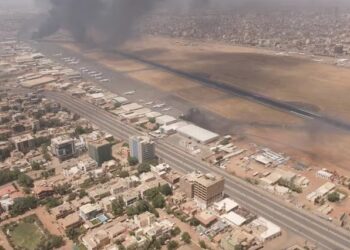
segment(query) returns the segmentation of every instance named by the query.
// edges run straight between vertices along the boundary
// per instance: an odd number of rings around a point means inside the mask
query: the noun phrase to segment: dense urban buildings
[[[319,123],[325,112],[343,107],[344,118],[348,112],[339,93],[340,107],[317,106],[314,99],[304,100],[306,92],[317,93],[321,90],[305,81],[320,82],[330,92],[348,73],[346,65],[349,48],[347,33],[348,8],[320,11],[321,5],[311,9],[284,11],[275,7],[242,9],[219,8],[221,1],[215,1],[215,8],[210,7],[211,1],[195,2],[185,10],[163,12],[165,5],[146,12],[133,22],[125,22],[147,36],[128,37],[115,50],[110,42],[118,25],[107,35],[108,27],[88,27],[85,39],[79,41],[71,27],[62,27],[54,34],[35,41],[29,38],[38,31],[28,27],[33,14],[31,9],[12,12],[15,1],[3,0],[0,6],[0,249],[72,249],[111,250],[134,249],[218,249],[229,250],[284,249],[347,249],[349,245],[350,215],[350,172],[336,165],[337,153],[343,146],[329,147],[322,155],[330,153],[332,164],[328,166],[314,150],[322,146],[314,141],[332,143],[328,136],[336,134],[332,141],[344,140],[347,132],[329,129],[330,124]],[[275,109],[256,100],[263,100],[261,95],[270,95],[285,105],[311,112],[315,120],[285,110]],[[296,86],[297,99],[283,82],[296,76],[298,66],[309,72],[301,89]],[[238,90],[234,93],[223,91],[213,71]],[[260,88],[250,97],[245,96],[246,89],[256,85]],[[334,73],[333,85],[327,85],[323,79]],[[293,144],[306,134],[307,140],[297,147]],[[253,67],[244,68],[246,59],[254,61]],[[313,157],[310,161],[304,154],[303,145]],[[105,21],[117,15],[107,15],[100,17]],[[264,77],[273,83],[266,85],[261,82]],[[275,72],[278,67],[284,67],[280,76]],[[241,82],[247,83],[243,90],[237,87]],[[77,10],[65,8],[65,15]],[[298,133],[295,138],[284,133]],[[322,62],[338,62],[332,66]],[[186,67],[196,79],[189,77]],[[113,8],[100,12],[109,14]],[[97,2],[103,7],[108,1]],[[288,126],[283,121],[292,118]],[[262,120],[251,120],[252,115]],[[291,153],[290,148],[296,150],[298,154]],[[11,4],[2,9],[6,1]],[[335,58],[320,57],[315,55],[330,56]],[[322,134],[325,125],[327,135]],[[134,12],[133,4],[128,11]],[[95,20],[80,25],[92,24]],[[132,55],[143,55],[141,59]]]

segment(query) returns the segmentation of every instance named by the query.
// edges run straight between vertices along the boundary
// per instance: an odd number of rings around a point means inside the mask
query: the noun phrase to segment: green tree
[[[70,240],[77,241],[79,237],[81,234],[81,230],[78,228],[70,228],[66,230],[65,233],[66,235]]]
[[[138,159],[135,157],[129,157],[128,160],[129,165],[132,166],[136,166],[138,163]]]
[[[28,188],[35,186],[33,184],[33,179],[27,175],[25,174],[20,174],[17,181],[20,186]]]
[[[238,244],[236,246],[235,244],[234,250],[244,250],[244,247],[242,245]]]
[[[90,132],[90,130],[88,129],[86,129],[81,126],[77,126],[75,130],[75,134],[78,135],[80,135],[85,134]]]
[[[50,169],[46,171],[41,172],[41,177],[45,179],[49,178],[50,176],[54,176],[55,174],[55,169],[53,168],[51,169]]]
[[[40,170],[41,166],[41,164],[39,162],[35,161],[34,160],[31,164],[32,170]]]
[[[153,124],[156,123],[156,119],[153,117],[151,117],[147,120],[149,120],[149,122]]]
[[[80,197],[78,198],[82,198],[88,195],[86,191],[84,190],[86,189],[80,189],[79,192],[78,196]]]
[[[170,184],[164,184],[164,185],[160,187],[160,191],[163,195],[167,196],[172,195],[173,191],[172,193],[172,188],[168,185]]]
[[[183,234],[182,232],[181,239],[181,240],[187,244],[190,244],[191,242],[191,237],[188,232],[184,232]]]
[[[126,208],[126,214],[130,217],[131,217],[138,214],[138,213],[135,207],[134,206],[130,206]]]
[[[115,216],[119,216],[123,215],[125,206],[125,204],[122,198],[123,197],[119,197],[113,201],[112,204],[112,211]]]
[[[149,211],[151,210],[151,206],[147,201],[143,200],[139,200],[136,204],[136,208],[139,215],[140,214],[144,212]]]
[[[171,230],[171,234],[173,238],[174,237],[180,234],[181,232],[180,228],[179,227],[175,227],[175,228]]]
[[[129,176],[129,172],[127,171],[120,171],[119,176],[121,178],[125,178]]]
[[[167,247],[168,250],[174,250],[178,248],[179,246],[178,242],[174,240],[172,240],[168,242]]]
[[[18,170],[12,170],[6,169],[4,170],[0,170],[0,186],[16,180],[17,180],[20,173],[20,171]]]
[[[159,190],[156,186],[155,188],[152,188],[146,191],[145,192],[145,196],[148,200],[152,200],[155,196],[159,194]]]
[[[54,190],[57,194],[62,195],[66,195],[71,193],[72,192],[71,185],[72,184],[66,183],[64,184],[60,184],[54,187]]]
[[[163,196],[164,195],[158,194],[152,199],[152,203],[153,207],[158,208],[163,208],[165,205],[165,200]]]
[[[52,159],[49,153],[47,152],[46,151],[43,155],[43,158],[47,161],[51,161]]]
[[[207,249],[207,246],[204,240],[200,240],[199,243],[200,247],[203,249]]]
[[[72,201],[75,200],[78,195],[78,194],[74,192],[69,194],[67,199],[68,201]]]
[[[14,198],[14,203],[10,210],[10,214],[13,216],[21,215],[22,214],[28,211],[28,210],[36,208],[38,204],[38,200],[35,197],[29,196],[25,197]]]
[[[47,198],[40,203],[46,205],[47,208],[50,209],[58,206],[62,204],[62,200],[52,197],[48,197],[50,198]]]
[[[331,192],[333,193],[329,193],[327,197],[327,198],[329,202],[338,202],[340,200],[340,196],[338,192]]]
[[[190,221],[190,225],[193,226],[198,226],[200,223],[197,219],[193,217]]]
[[[143,163],[139,165],[138,168],[138,172],[139,174],[149,172],[151,169],[150,165],[146,163]]]
[[[64,245],[64,241],[62,237],[60,236],[53,235],[49,235],[48,237],[43,239],[39,244],[37,248],[39,250],[49,250],[59,248],[63,246]]]

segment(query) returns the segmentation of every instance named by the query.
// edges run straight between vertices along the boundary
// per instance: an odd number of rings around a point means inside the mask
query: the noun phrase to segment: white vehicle
[[[162,109],[162,111],[170,111],[172,109],[170,108],[166,108]]]
[[[88,73],[89,75],[93,75],[97,73],[96,71],[89,71]]]
[[[101,80],[103,78],[100,76],[98,76],[94,78],[97,80]]]
[[[132,95],[136,93],[136,92],[134,89],[133,91],[125,92],[124,95]]]
[[[103,83],[106,82],[110,82],[110,80],[108,79],[102,79],[99,81]]]
[[[152,105],[154,103],[152,101],[150,102],[145,103],[145,105]]]
[[[93,75],[95,77],[102,76],[102,73],[97,73]]]

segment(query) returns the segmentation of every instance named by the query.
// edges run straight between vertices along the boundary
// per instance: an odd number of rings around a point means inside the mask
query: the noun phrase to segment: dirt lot
[[[350,70],[336,67],[331,65],[317,63],[307,58],[286,56],[277,56],[272,52],[250,48],[246,48],[210,43],[202,43],[157,37],[140,39],[129,43],[122,50],[134,53],[141,57],[167,65],[173,68],[191,72],[225,82],[306,108],[315,112],[321,112],[350,122],[350,101],[348,97],[350,80]],[[219,90],[215,90],[144,64],[120,57],[111,53],[105,53],[98,50],[91,50],[81,49],[72,44],[60,44],[65,47],[77,51],[83,50],[85,57],[96,60],[105,66],[128,75],[162,91],[169,92],[169,96],[174,96],[206,110],[213,112],[232,121],[232,130],[224,133],[234,132],[246,135],[247,139],[288,153],[305,162],[330,168],[338,167],[349,170],[350,150],[348,146],[350,142],[350,133],[319,124],[311,120],[307,120],[228,95]]]

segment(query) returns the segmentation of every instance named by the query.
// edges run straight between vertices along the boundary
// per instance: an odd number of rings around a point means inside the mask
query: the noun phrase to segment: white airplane
[[[165,104],[157,104],[152,107],[154,108],[161,108],[165,106]]]
[[[107,79],[101,79],[100,82],[109,82],[111,80]]]
[[[136,93],[136,92],[134,89],[133,91],[125,92],[124,95],[132,95]]]

